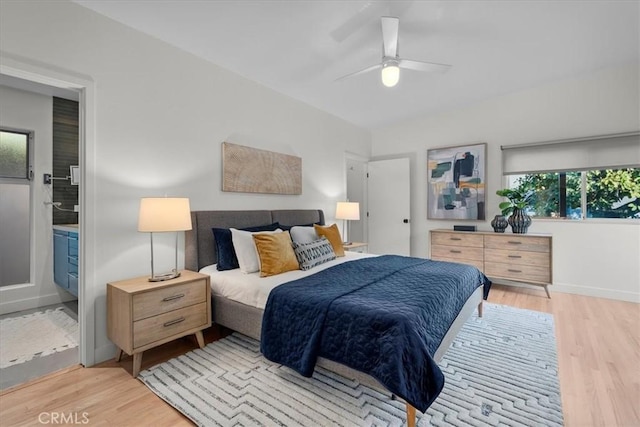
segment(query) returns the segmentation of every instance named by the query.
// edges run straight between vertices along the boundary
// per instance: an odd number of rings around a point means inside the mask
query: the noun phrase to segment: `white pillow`
[[[276,229],[275,231],[251,232],[230,228],[232,235],[232,240],[238,261],[240,270],[244,273],[252,273],[260,271],[260,262],[258,253],[253,238],[253,234],[274,233],[281,233],[282,229]]]
[[[295,243],[302,244],[311,243],[319,239],[314,227],[295,226],[291,228],[290,233],[293,242]]]

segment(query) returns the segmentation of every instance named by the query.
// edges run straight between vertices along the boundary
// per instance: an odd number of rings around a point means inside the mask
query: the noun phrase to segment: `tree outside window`
[[[543,217],[557,217],[575,219],[581,219],[586,211],[585,218],[640,218],[640,168],[622,168],[620,169],[592,170],[581,172],[555,172],[508,176],[510,188],[526,191],[533,190],[535,194],[532,201],[532,207],[527,213],[532,216]],[[586,210],[581,201],[584,195],[586,202]]]

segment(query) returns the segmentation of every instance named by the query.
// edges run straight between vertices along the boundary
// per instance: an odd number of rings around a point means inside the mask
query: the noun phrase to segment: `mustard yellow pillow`
[[[260,260],[260,277],[266,277],[271,276],[294,270],[299,270],[299,265],[292,246],[292,241],[288,230],[281,233],[267,234],[252,234]]]
[[[327,227],[314,224],[314,228],[318,237],[324,236],[331,244],[337,257],[345,256],[343,245],[343,241],[338,228],[336,224]]]

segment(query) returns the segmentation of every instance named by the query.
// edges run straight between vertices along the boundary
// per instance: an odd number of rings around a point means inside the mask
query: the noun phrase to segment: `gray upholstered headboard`
[[[186,232],[185,241],[185,268],[194,271],[198,271],[202,268],[217,263],[217,255],[212,228],[240,228],[278,223],[289,226],[316,223],[324,225],[324,214],[322,210],[246,210],[244,211],[195,211],[191,212],[192,220],[192,230]]]

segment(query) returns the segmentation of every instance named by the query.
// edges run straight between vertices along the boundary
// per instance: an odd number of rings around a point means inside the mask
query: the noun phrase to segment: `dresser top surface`
[[[467,231],[460,231],[449,229],[431,229],[430,232],[443,232],[460,234],[483,235],[508,236],[525,237],[529,236],[532,237],[552,237],[552,235],[548,233],[527,233],[523,234],[506,232],[502,233],[494,232],[489,230]]]

